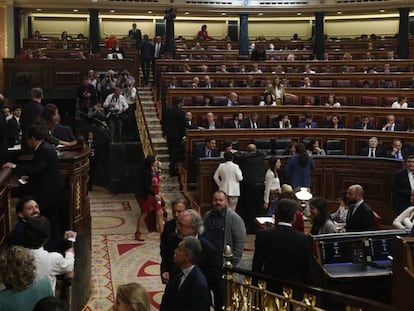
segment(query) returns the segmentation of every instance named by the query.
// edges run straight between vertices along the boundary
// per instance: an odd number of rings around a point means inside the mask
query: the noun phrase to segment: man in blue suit
[[[210,311],[210,293],[206,279],[200,268],[195,264],[202,251],[201,243],[197,238],[190,236],[186,236],[180,243],[174,254],[174,261],[178,268],[172,274],[170,279],[167,284],[160,307],[160,311]]]
[[[305,113],[305,121],[298,124],[298,128],[318,128],[318,124],[317,123],[313,121],[313,117],[311,113]]]

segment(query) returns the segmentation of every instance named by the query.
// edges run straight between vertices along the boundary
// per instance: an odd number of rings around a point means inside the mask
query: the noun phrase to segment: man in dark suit
[[[244,119],[241,125],[242,128],[250,128],[252,129],[261,128],[262,126],[261,122],[259,120],[259,113],[257,112],[255,112],[251,114],[250,118],[246,118],[245,121]]]
[[[234,117],[225,124],[225,128],[241,128],[241,125],[243,121],[243,114],[240,112],[234,112],[232,116]]]
[[[185,114],[186,124],[186,128],[189,129],[198,129],[198,127],[193,119],[193,117],[191,111],[187,111]]]
[[[408,148],[404,147],[400,139],[393,139],[391,149],[387,150],[385,156],[386,154],[386,157],[395,159],[399,160],[403,160],[408,158],[408,157],[412,152]]]
[[[201,127],[207,130],[212,130],[217,129],[222,127],[220,123],[216,120],[216,116],[211,112],[207,112],[205,120],[201,123]]]
[[[318,128],[318,124],[317,123],[313,121],[313,117],[311,113],[305,113],[305,121],[298,124],[298,128]]]
[[[362,114],[360,120],[356,122],[355,121],[354,128],[356,129],[369,130],[373,130],[374,128],[373,124],[370,121],[370,119],[368,115],[366,114]]]
[[[132,24],[132,29],[130,29],[128,33],[128,37],[135,39],[136,43],[136,48],[139,49],[140,47],[141,39],[142,41],[141,33],[140,29],[137,28],[137,24],[135,23]]]
[[[309,283],[310,277],[309,278],[312,254],[311,249],[311,243],[308,236],[291,228],[299,206],[296,201],[289,199],[281,199],[278,203],[278,210],[279,222],[274,228],[257,231],[256,236],[254,258],[253,256],[252,271],[281,279],[298,283],[305,284]],[[267,288],[272,291],[280,292],[283,286],[270,282]]]
[[[378,141],[377,137],[371,137],[368,142],[368,146],[361,148],[359,156],[366,156],[372,158],[380,157],[384,157],[385,155],[385,153],[381,146],[378,145]]]
[[[20,120],[22,108],[20,105],[15,105],[12,112],[12,116],[7,122],[7,129],[8,145],[11,146],[18,144],[20,144],[21,140],[21,135]]]
[[[166,286],[160,307],[160,311],[210,311],[210,293],[206,279],[200,268],[195,264],[202,252],[202,248],[199,240],[191,236],[183,238],[174,254],[174,262],[178,267],[172,274],[170,279]]]
[[[41,103],[43,96],[43,89],[36,87],[31,90],[31,101],[25,105],[22,110],[20,124],[22,131],[23,138],[25,137],[25,133],[28,128],[33,124],[40,115],[43,110]]]
[[[233,92],[232,92],[228,94],[225,100],[218,101],[214,103],[214,106],[235,106],[239,105],[238,101],[238,97],[237,93]]]
[[[143,37],[143,39],[140,44],[140,49],[141,53],[140,54],[141,64],[143,75],[143,81],[145,85],[147,85],[149,81],[150,72],[151,68],[151,64],[153,59],[154,52],[154,48],[153,44],[149,41],[149,37],[146,33]]]
[[[164,138],[167,140],[167,145],[169,153],[169,170],[170,176],[177,176],[178,173],[177,168],[177,163],[184,136],[186,135],[186,123],[185,114],[181,107],[183,101],[180,97],[172,106],[167,108],[163,110],[163,115],[161,124]]]
[[[348,187],[347,192],[347,198],[350,205],[347,216],[346,227],[346,232],[364,231],[375,230],[375,220],[373,211],[370,208],[364,201],[364,190],[361,185],[355,184]]]
[[[199,257],[197,264],[200,268],[206,278],[208,285],[214,296],[214,303],[216,311],[221,310],[224,300],[224,284],[222,281],[222,270],[221,268],[222,264],[221,253],[205,238],[201,236],[204,229],[203,226],[203,221],[200,215],[195,210],[189,209],[179,214],[177,218],[177,229],[175,234],[170,237],[165,246],[161,264],[161,275],[162,281],[166,283],[169,281],[170,275],[174,270],[175,266],[173,259],[174,259],[174,250],[176,249],[183,238],[188,236],[195,237],[199,240],[202,247],[202,251]]]
[[[184,198],[178,198],[172,201],[172,210],[173,218],[165,223],[163,231],[160,237],[160,249],[161,263],[160,267],[161,271],[161,279],[164,284],[168,283],[169,276],[172,266],[172,259],[170,251],[171,251],[170,240],[175,240],[174,236],[178,235],[177,234],[177,220],[179,215],[189,208],[189,202]],[[173,250],[177,247],[178,244],[173,246]]]
[[[211,137],[207,137],[204,145],[196,149],[196,157],[197,159],[202,158],[219,157],[219,151],[216,147],[216,141],[215,139]]]
[[[241,193],[240,200],[242,212],[242,216],[248,233],[254,233],[256,227],[255,222],[255,218],[256,216],[264,213],[263,206],[264,181],[265,179],[264,154],[258,152],[254,144],[249,144],[247,147],[247,152],[237,152],[235,155],[235,162],[238,163],[243,175],[243,179],[241,183]]]
[[[6,168],[12,168],[16,170],[22,181],[27,183],[27,189],[26,194],[36,197],[38,203],[41,209],[41,214],[48,218],[53,225],[54,231],[51,238],[55,238],[59,236],[64,232],[60,230],[64,225],[59,218],[58,213],[66,215],[64,211],[58,209],[63,209],[65,193],[63,176],[60,174],[59,161],[55,148],[43,140],[44,136],[42,129],[37,126],[33,125],[26,130],[26,145],[34,151],[32,160],[18,165],[8,162],[1,167]]]
[[[397,121],[396,123],[395,116],[391,114],[387,116],[387,120],[386,124],[382,126],[381,130],[384,131],[404,131],[404,127],[399,123]]]
[[[414,205],[412,198],[413,198],[413,190],[414,184],[410,184],[414,181],[414,155],[410,155],[407,159],[406,164],[406,168],[401,169],[396,172],[393,176],[392,181],[392,198],[393,208],[397,215],[401,214],[405,209],[413,205]]]

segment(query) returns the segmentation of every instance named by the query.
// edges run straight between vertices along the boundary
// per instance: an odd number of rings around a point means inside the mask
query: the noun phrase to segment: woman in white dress
[[[281,160],[278,158],[271,158],[269,161],[269,165],[265,175],[265,179],[264,204],[264,209],[268,211],[267,213],[269,216],[274,214],[275,209],[278,195],[281,193],[281,186],[277,171],[281,168]]]

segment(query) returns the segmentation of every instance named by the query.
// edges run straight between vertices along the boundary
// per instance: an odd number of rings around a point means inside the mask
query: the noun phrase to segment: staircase
[[[137,92],[141,101],[142,106],[153,147],[157,158],[161,163],[162,170],[161,175],[161,194],[166,202],[166,206],[170,209],[170,202],[177,197],[182,196],[179,190],[178,177],[169,177],[169,160],[167,144],[162,135],[162,130],[160,120],[157,116],[156,108],[151,88],[145,87],[137,87]],[[168,216],[171,216],[170,211]]]

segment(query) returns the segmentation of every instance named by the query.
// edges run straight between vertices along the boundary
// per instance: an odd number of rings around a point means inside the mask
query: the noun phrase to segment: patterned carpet
[[[98,188],[90,194],[92,221],[92,296],[84,311],[104,311],[113,310],[116,289],[119,284],[137,282],[143,284],[149,293],[153,310],[158,310],[164,288],[160,280],[159,271],[160,258],[159,253],[159,234],[154,232],[145,235],[145,242],[139,242],[134,239],[134,235],[139,209],[134,194],[111,194],[102,189]],[[243,266],[250,267],[253,251],[254,236],[248,236],[243,259]]]

